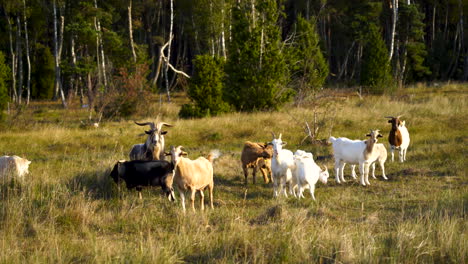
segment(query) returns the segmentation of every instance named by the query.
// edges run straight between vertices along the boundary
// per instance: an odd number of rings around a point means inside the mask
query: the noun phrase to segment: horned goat
[[[288,143],[281,140],[282,134],[280,133],[278,139],[272,132],[273,139],[271,143],[273,146],[273,154],[271,163],[272,177],[274,188],[274,196],[277,197],[282,192],[286,198],[287,197],[286,188],[286,184],[290,185],[289,186],[290,194],[296,195],[293,190],[295,183],[295,179],[293,179],[292,174],[295,167],[293,153],[289,150],[282,148]],[[278,186],[279,185],[280,189],[278,192]]]
[[[165,154],[164,149],[165,145],[164,136],[168,131],[162,131],[162,126],[172,127],[172,125],[164,122],[160,122],[156,125],[152,122],[140,123],[136,122],[134,123],[140,126],[144,126],[149,125],[151,129],[145,132],[148,136],[145,143],[137,144],[133,145],[129,155],[131,160],[143,160],[147,161],[158,160],[165,160]]]
[[[394,150],[399,148],[399,158],[400,162],[406,161],[406,155],[407,149],[410,143],[410,138],[409,133],[405,125],[405,121],[400,120],[401,115],[396,117],[389,116],[385,117],[390,119],[387,122],[392,124],[392,128],[389,134],[390,152],[391,152],[392,162],[394,161]]]
[[[371,137],[366,140],[352,140],[343,137],[341,138],[330,137],[329,139],[332,144],[335,160],[335,165],[336,181],[340,184],[340,180],[345,183],[343,172],[344,167],[346,163],[355,164],[359,164],[359,166],[361,177],[361,183],[363,186],[370,185],[368,178],[369,168],[372,162],[378,159],[380,153],[375,146],[379,137],[382,137],[378,130],[370,130],[370,133],[365,136]]]

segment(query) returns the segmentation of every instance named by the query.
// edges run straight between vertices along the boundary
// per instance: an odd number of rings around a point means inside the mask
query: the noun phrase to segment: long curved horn
[[[157,127],[158,131],[160,131],[163,125],[164,126],[173,127],[173,125],[163,122],[159,122],[156,127]]]
[[[134,122],[134,123],[140,126],[144,126],[148,125],[152,128],[150,129],[153,130],[155,129],[155,124],[152,122],[139,123],[135,121]]]
[[[402,115],[398,115],[397,117],[398,119],[403,116],[404,116],[403,113]]]

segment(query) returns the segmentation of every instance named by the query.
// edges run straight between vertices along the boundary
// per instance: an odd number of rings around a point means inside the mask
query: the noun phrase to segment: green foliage
[[[55,76],[55,69],[54,58],[49,48],[37,42],[35,49],[36,49],[36,56],[32,64],[35,65],[40,65],[40,67],[33,67],[31,79],[32,88],[31,94],[33,98],[38,99],[51,99],[53,96],[53,92]]]
[[[226,101],[232,105],[236,110],[247,111],[273,109],[277,109],[292,97],[293,92],[285,87],[287,79],[287,67],[284,54],[280,50],[281,44],[280,29],[276,23],[281,12],[277,9],[276,1],[266,0],[257,4],[255,12],[258,16],[255,22],[251,21],[252,12],[250,3],[240,3],[232,9],[232,40],[229,48],[230,52],[226,67],[226,74],[227,76],[224,97]]]
[[[291,46],[288,60],[291,73],[291,77],[297,84],[296,88],[300,90],[305,89],[315,91],[322,88],[329,73],[328,64],[322,53],[319,41],[319,37],[316,31],[316,26],[313,20],[309,21],[299,16],[297,20],[296,30],[297,37],[293,47]]]
[[[213,57],[209,55],[199,55],[194,60],[194,73],[189,83],[189,87],[187,93],[189,97],[193,102],[193,104],[183,105],[181,110],[179,116],[184,118],[193,117],[201,117],[209,115],[214,116],[229,110],[229,105],[222,100],[223,90],[223,79],[224,73],[223,69],[224,63],[224,59]]]
[[[0,51],[0,120],[3,120],[4,116],[3,112],[7,107],[8,102],[9,100],[8,93],[7,82],[9,79],[10,69],[8,65],[6,64],[5,59],[4,53]]]
[[[380,34],[378,27],[374,25],[370,25],[366,45],[364,46],[363,53],[361,75],[361,85],[368,87],[370,92],[380,94],[386,91],[391,86],[388,86],[392,79],[390,72],[390,68],[388,60],[388,52],[385,44]]]

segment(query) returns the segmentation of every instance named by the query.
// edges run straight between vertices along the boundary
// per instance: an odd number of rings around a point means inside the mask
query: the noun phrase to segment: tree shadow
[[[109,176],[110,170],[103,171],[95,171],[80,173],[76,175],[66,183],[66,187],[73,193],[78,192],[83,192],[89,197],[96,200],[109,200],[121,196],[119,193],[118,186],[114,182]],[[122,185],[120,188],[122,189]]]

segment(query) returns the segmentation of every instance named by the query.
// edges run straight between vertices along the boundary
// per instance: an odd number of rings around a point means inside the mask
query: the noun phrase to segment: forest
[[[274,110],[293,100],[298,103],[306,96],[327,87],[342,87],[376,94],[391,93],[398,87],[416,83],[436,83],[442,81],[467,81],[468,75],[467,20],[463,17],[468,11],[468,2],[460,0],[275,0],[196,0],[109,0],[105,1],[95,0],[1,0],[0,8],[0,109],[5,110],[28,105],[31,100],[59,100],[64,108],[78,102],[95,114],[109,118],[129,116],[146,100],[155,94],[170,103],[173,91],[185,91],[191,102],[184,105],[179,113],[180,117],[198,117],[232,111]]]

